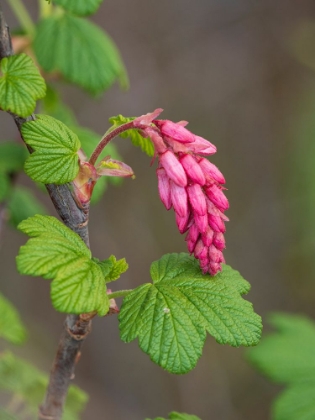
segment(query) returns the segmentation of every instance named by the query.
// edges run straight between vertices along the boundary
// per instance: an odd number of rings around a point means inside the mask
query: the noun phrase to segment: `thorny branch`
[[[73,379],[75,366],[80,356],[80,351],[83,343],[91,328],[91,320],[95,314],[72,315],[68,315],[66,318],[55,358],[51,370],[49,383],[44,401],[39,410],[39,419],[54,420],[61,420],[63,408],[71,379]],[[88,218],[89,216],[89,203],[84,207],[80,207],[74,198],[71,191],[71,184],[60,185],[48,184],[46,187],[57,212],[67,227],[68,227],[78,234],[89,248]],[[13,55],[12,43],[8,26],[5,21],[2,10],[0,5],[0,59]],[[34,114],[25,119],[11,113],[11,114],[20,132],[22,124],[27,121],[35,119]]]

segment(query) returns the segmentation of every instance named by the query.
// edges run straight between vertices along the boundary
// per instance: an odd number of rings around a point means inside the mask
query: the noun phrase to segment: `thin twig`
[[[45,399],[39,411],[39,419],[61,420],[63,409],[69,385],[74,376],[74,372],[75,366],[80,356],[80,350],[85,339],[91,328],[91,320],[94,315],[94,312],[90,317],[85,314],[81,317],[80,315],[68,315],[66,318],[56,354],[51,371],[49,383]],[[48,184],[46,187],[57,212],[65,224],[79,235],[89,248],[88,218],[89,216],[89,203],[84,207],[79,205],[72,194],[72,189],[71,184],[60,185]],[[6,23],[0,5],[0,59],[11,56],[13,52],[9,29]],[[20,132],[22,124],[27,121],[36,119],[34,114],[25,119],[13,114],[11,114]]]
[[[115,137],[123,132],[128,130],[134,128],[134,123],[135,122],[131,121],[120,126],[106,134],[104,136],[96,147],[89,160],[89,164],[93,165],[95,164],[100,154],[107,144]]]

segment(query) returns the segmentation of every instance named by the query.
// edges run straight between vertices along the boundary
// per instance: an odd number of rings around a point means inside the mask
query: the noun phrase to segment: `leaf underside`
[[[0,78],[0,108],[6,111],[9,111],[22,117],[26,117],[34,112],[37,100],[44,97],[46,92],[46,85],[37,68],[30,57],[23,53],[7,57],[2,59],[0,63],[0,70],[3,74]]]
[[[261,333],[261,319],[253,310],[251,303],[241,298],[240,294],[247,293],[250,285],[241,277],[239,273],[225,265],[223,271],[214,277],[202,274],[198,264],[195,259],[187,254],[167,254],[151,265],[151,274],[154,284],[145,284],[135,289],[124,298],[119,317],[121,339],[127,343],[138,337],[140,348],[149,355],[152,360],[170,372],[180,374],[185,373],[194,368],[201,355],[207,332],[213,336],[218,343],[234,346],[252,346],[258,343]]]

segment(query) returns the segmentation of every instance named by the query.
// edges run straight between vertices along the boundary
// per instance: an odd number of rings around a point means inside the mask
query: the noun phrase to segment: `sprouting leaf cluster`
[[[152,157],[154,154],[154,147],[149,137],[145,138],[140,134],[139,130],[132,129],[134,130],[127,130],[119,135],[123,138],[127,138],[129,137],[134,145],[140,147],[143,152],[145,152],[148,156]],[[110,118],[109,120],[112,125],[111,130],[116,128],[123,124],[134,120],[134,117],[124,117],[121,114]]]
[[[277,313],[270,316],[270,323],[277,331],[262,339],[260,345],[248,351],[248,359],[259,371],[273,381],[282,384],[286,386],[285,390],[275,400],[272,407],[272,420],[309,420],[315,418],[315,406],[314,402],[315,388],[315,361],[314,357],[315,349],[315,322],[304,316]]]
[[[0,353],[0,388],[2,401],[15,399],[16,404],[6,404],[6,407],[0,407],[0,418],[4,420],[17,420],[21,418],[19,412],[23,412],[23,418],[35,418],[38,411],[38,406],[42,402],[48,382],[48,375],[43,373],[30,363],[19,357],[15,356],[12,352],[7,350]],[[27,334],[26,329],[15,307],[4,296],[0,295],[0,337],[13,344],[24,344]],[[79,420],[79,414],[84,408],[88,399],[87,394],[76,386],[71,385],[66,402],[63,419],[68,420]]]

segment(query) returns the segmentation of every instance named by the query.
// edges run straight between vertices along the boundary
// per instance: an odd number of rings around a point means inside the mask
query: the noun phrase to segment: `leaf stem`
[[[100,154],[108,143],[115,137],[125,131],[135,128],[134,125],[134,120],[129,122],[121,125],[115,129],[104,135],[104,136],[96,147],[89,160],[89,163],[94,166]]]
[[[109,299],[111,299],[115,298],[115,299],[120,297],[124,297],[131,293],[134,290],[132,289],[128,289],[124,290],[121,290],[108,294]]]
[[[8,2],[16,17],[27,34],[28,35],[32,38],[34,37],[35,33],[35,26],[26,8],[21,0],[8,0]]]

